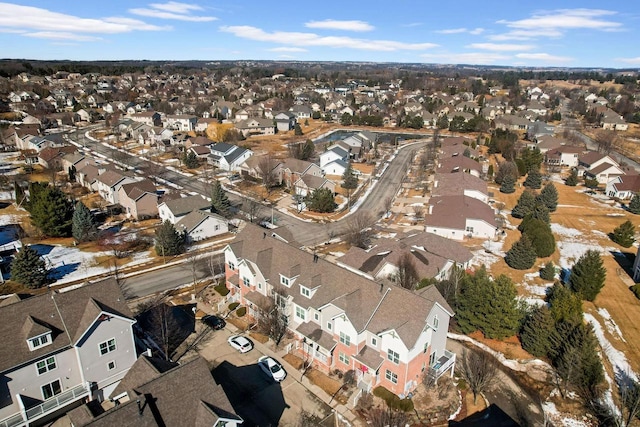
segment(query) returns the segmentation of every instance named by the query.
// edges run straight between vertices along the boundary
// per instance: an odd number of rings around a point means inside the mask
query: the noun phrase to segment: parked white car
[[[253,342],[247,338],[243,336],[238,335],[234,335],[228,338],[228,342],[230,345],[241,353],[247,353],[253,349]]]
[[[258,359],[258,364],[263,371],[277,382],[281,382],[285,379],[287,374],[281,364],[271,357],[267,356],[263,356]]]

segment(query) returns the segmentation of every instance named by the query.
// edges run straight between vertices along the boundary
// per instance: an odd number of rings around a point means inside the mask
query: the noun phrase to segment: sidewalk
[[[315,385],[306,377],[299,378],[301,373],[282,358],[286,353],[284,348],[274,353],[270,347],[253,339],[254,344],[254,348],[258,349],[261,353],[271,355],[280,362],[293,380],[300,384],[311,393],[320,399],[336,413],[341,419],[341,421],[345,421],[352,426],[365,426],[366,424],[355,414],[345,406],[335,400],[331,400],[331,396],[319,387]],[[213,308],[198,300],[197,305],[197,309],[208,314],[215,314]],[[240,330],[228,322],[226,327],[234,333],[240,333]]]

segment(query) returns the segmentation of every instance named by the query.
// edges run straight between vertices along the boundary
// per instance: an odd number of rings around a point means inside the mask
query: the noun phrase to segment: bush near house
[[[232,311],[236,309],[239,305],[239,303],[238,302],[234,302],[230,304],[229,305],[228,307],[230,311]]]
[[[413,411],[414,407],[413,401],[409,399],[402,399],[398,396],[382,386],[378,386],[373,390],[373,394],[378,397],[383,399],[387,404],[388,407],[392,409],[401,410],[405,412]]]
[[[214,288],[217,293],[224,297],[225,296],[230,292],[224,283],[221,284],[214,287]]]
[[[239,317],[241,317],[245,316],[247,310],[244,306],[237,309],[236,314]]]

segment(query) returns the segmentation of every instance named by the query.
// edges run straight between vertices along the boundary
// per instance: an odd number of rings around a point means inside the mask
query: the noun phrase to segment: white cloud
[[[307,49],[296,47],[276,47],[278,48],[267,49],[268,51],[275,52],[307,52]]]
[[[209,22],[217,20],[217,17],[209,16],[201,16],[191,15],[191,11],[202,11],[203,7],[196,5],[171,1],[166,3],[151,3],[148,8],[137,8],[129,9],[129,12],[136,15],[161,19],[176,20],[194,22]]]
[[[0,28],[4,31],[15,29],[22,31],[34,31],[103,34],[114,34],[125,33],[138,30],[144,30],[153,31],[164,30],[171,27],[164,27],[147,24],[139,20],[124,18],[82,18],[77,16],[54,12],[41,8],[0,2]]]
[[[362,32],[371,31],[375,29],[375,27],[366,22],[357,20],[334,20],[329,19],[322,21],[311,21],[304,24],[308,28],[325,29],[329,29],[347,31]]]
[[[22,34],[27,37],[47,39],[53,40],[57,40],[82,41],[94,41],[103,40],[99,37],[89,36],[85,35],[81,35],[69,32],[54,32],[43,31],[39,32],[27,33]]]
[[[469,32],[467,28],[454,28],[456,29],[451,29],[437,30],[434,32],[441,34],[456,34]]]
[[[538,61],[551,62],[559,62],[563,63],[565,62],[569,62],[574,59],[570,57],[557,56],[546,53],[520,53],[515,55],[517,58],[521,59]]]
[[[287,32],[277,31],[269,33],[259,28],[251,26],[221,26],[220,31],[232,34],[241,38],[257,41],[309,47],[310,46],[318,46],[338,48],[345,48],[376,51],[421,50],[430,49],[438,45],[431,43],[409,43],[386,40],[378,40],[360,39],[348,37],[329,36],[323,37],[313,33],[291,32]]]
[[[636,57],[634,58],[616,58],[615,60],[619,62],[635,65],[640,65],[640,57]]]
[[[467,53],[430,54],[423,54],[420,56],[429,61],[451,64],[493,64],[506,61],[511,57],[499,53],[481,52],[469,52]]]
[[[474,43],[464,47],[474,49],[478,49],[494,51],[516,51],[529,50],[534,48],[534,45],[514,44],[508,44],[486,43]]]
[[[478,35],[482,34],[485,30],[484,28],[476,28],[468,32],[473,35]]]
[[[402,27],[406,27],[408,28],[421,26],[424,24],[421,22],[412,22],[414,23],[410,23],[402,25]]]
[[[529,40],[537,38],[542,37],[554,38],[561,37],[564,33],[559,30],[553,29],[539,29],[535,30],[516,30],[510,31],[506,33],[500,34],[496,34],[487,36],[489,40],[496,41],[525,40]]]

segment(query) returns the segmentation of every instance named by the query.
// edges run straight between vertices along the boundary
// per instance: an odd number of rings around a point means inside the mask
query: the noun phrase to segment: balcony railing
[[[450,369],[455,363],[456,358],[456,354],[449,351],[445,350],[443,356],[437,359],[435,363],[430,367],[430,375],[435,377],[437,379]]]
[[[42,403],[26,410],[26,419],[30,422],[36,419],[53,412],[58,409],[72,402],[89,395],[88,388],[84,385],[80,385],[75,387],[46,400]],[[23,414],[19,413],[0,421],[0,427],[13,427],[22,426],[27,424],[23,417]]]

